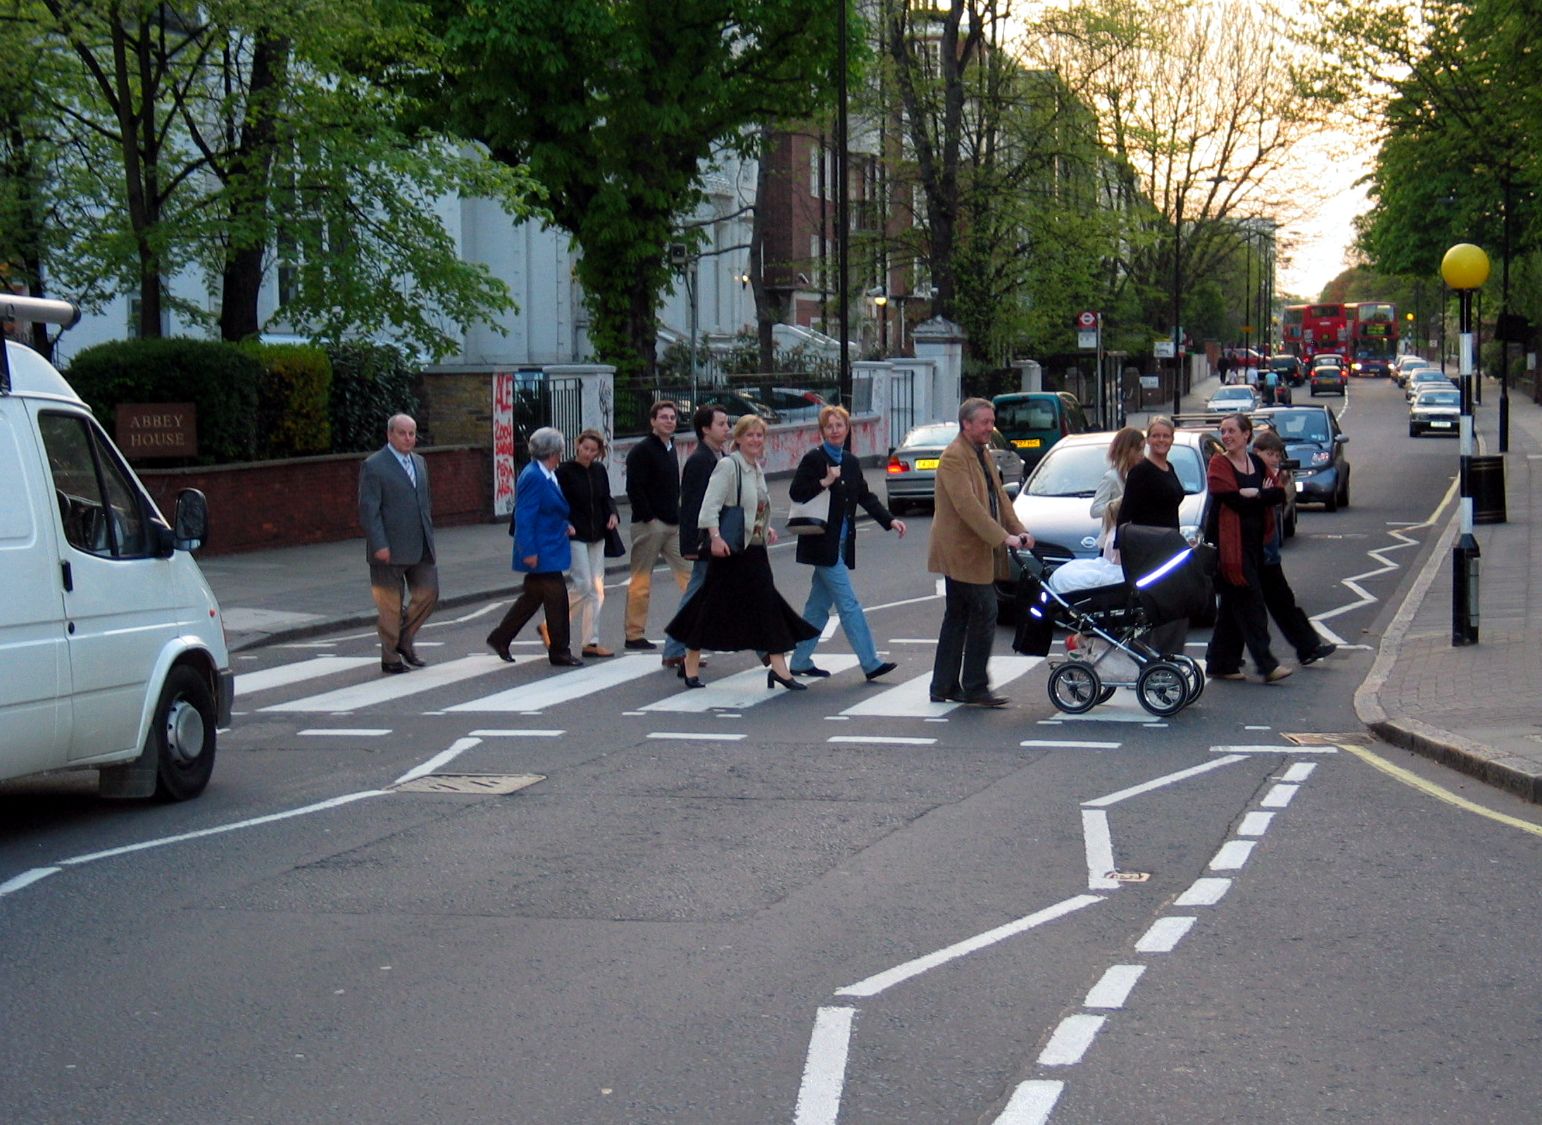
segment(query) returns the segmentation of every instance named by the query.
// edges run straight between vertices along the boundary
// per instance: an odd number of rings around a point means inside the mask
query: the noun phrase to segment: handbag
[[[620,558],[626,554],[626,546],[618,528],[606,528],[603,554],[605,558]]]
[[[746,530],[745,515],[742,503],[722,506],[719,515],[719,535],[727,545],[731,554],[743,553],[746,543]],[[736,500],[742,499],[740,488],[741,478],[737,460],[734,464],[736,478],[735,495]]]
[[[785,531],[790,535],[799,535],[822,534],[827,532],[831,497],[829,489],[822,489],[812,500],[791,502]]]

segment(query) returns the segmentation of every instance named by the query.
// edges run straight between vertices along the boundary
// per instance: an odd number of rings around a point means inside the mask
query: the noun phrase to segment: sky
[[[1352,161],[1344,172],[1342,185],[1319,206],[1314,214],[1282,233],[1300,240],[1288,267],[1281,265],[1276,281],[1283,292],[1315,300],[1324,286],[1347,267],[1345,256],[1353,237],[1352,220],[1370,206],[1364,187],[1353,182],[1364,170]]]

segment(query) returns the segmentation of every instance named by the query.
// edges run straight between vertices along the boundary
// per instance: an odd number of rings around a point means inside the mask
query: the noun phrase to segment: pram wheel
[[[1188,682],[1188,695],[1187,704],[1193,704],[1203,693],[1205,685],[1205,678],[1202,670],[1198,662],[1192,658],[1182,654],[1164,655],[1165,660],[1178,666],[1183,672]]]
[[[1189,701],[1190,681],[1181,668],[1176,664],[1164,660],[1151,663],[1140,674],[1136,686],[1137,699],[1147,711],[1159,717],[1171,716],[1183,708]]]
[[[1105,690],[1096,671],[1088,664],[1078,661],[1068,661],[1057,666],[1051,673],[1048,683],[1048,690],[1052,703],[1061,711],[1071,714],[1080,714],[1089,710],[1108,696],[1102,695]]]
[[[1098,695],[1097,703],[1100,704],[1107,702],[1115,693],[1118,688],[1111,686],[1107,686],[1102,688]]]

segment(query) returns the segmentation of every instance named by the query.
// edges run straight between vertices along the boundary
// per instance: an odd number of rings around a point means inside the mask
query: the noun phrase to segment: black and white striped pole
[[[1476,245],[1465,243],[1451,247],[1444,255],[1441,266],[1442,278],[1459,297],[1460,351],[1459,360],[1460,396],[1460,533],[1453,547],[1453,646],[1477,644],[1479,637],[1479,548],[1473,532],[1474,514],[1471,471],[1475,447],[1473,416],[1474,337],[1472,319],[1473,294],[1488,278],[1490,267],[1487,255]]]

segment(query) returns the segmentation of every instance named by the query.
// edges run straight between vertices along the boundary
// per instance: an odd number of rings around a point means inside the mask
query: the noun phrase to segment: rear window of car
[[[1420,393],[1417,398],[1418,405],[1460,406],[1460,397],[1457,391],[1426,391]]]
[[[941,424],[932,426],[921,427],[907,434],[903,442],[903,447],[908,448],[950,444],[958,436],[959,430],[957,424]]]
[[[1040,430],[1059,429],[1055,407],[1048,400],[1027,400],[1015,402],[1004,402],[997,405],[997,427],[1007,431]]]
[[[1328,423],[1325,415],[1319,411],[1300,411],[1273,414],[1271,421],[1282,438],[1287,441],[1310,441],[1319,442],[1326,441],[1328,437]]]

